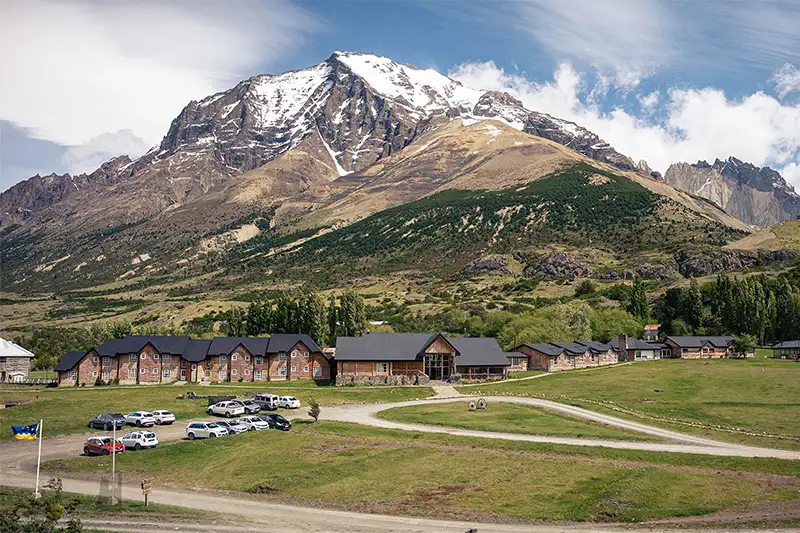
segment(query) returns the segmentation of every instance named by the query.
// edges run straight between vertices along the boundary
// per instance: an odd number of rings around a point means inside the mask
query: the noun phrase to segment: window
[[[99,360],[98,356],[93,356],[92,360],[95,364],[99,362]]]
[[[206,378],[210,378],[211,374],[211,373],[210,369],[206,369],[204,373]]]
[[[191,370],[193,371],[196,370],[197,366],[196,364],[192,364],[191,366]]]
[[[102,360],[103,365],[109,365],[111,362],[111,358],[109,357],[103,357]]]
[[[219,357],[219,364],[227,364],[228,362],[228,357],[225,355],[223,355]]]
[[[165,367],[162,371],[162,377],[167,378],[169,378],[171,374],[170,371],[170,369],[166,368]]]
[[[234,353],[233,355],[232,353],[231,359],[232,361],[236,361],[238,358],[238,354]]]
[[[284,364],[284,366],[279,367],[278,371],[278,375],[281,376],[286,376],[287,374],[287,368]]]
[[[153,368],[152,370],[152,374],[154,375],[158,375],[159,371],[158,372],[158,368]]]
[[[258,369],[257,368],[254,372],[254,378],[259,379],[263,378],[262,377],[262,370]]]
[[[218,376],[219,380],[226,380],[227,378],[227,373],[224,369],[220,369],[218,373]]]
[[[77,380],[77,372],[76,370],[72,370],[70,373],[70,379],[73,380]]]
[[[152,358],[154,361],[158,361],[160,357],[161,356],[157,353],[153,354]]]
[[[389,371],[389,364],[387,363],[376,363],[376,372],[379,373],[388,373]]]
[[[254,360],[255,365],[259,365],[263,364],[263,358],[258,356],[256,357],[255,358],[255,362]]]
[[[308,350],[307,352],[306,350],[303,354],[304,357],[307,358],[308,358],[309,354]]]
[[[146,369],[145,368],[141,368],[140,370],[140,374],[144,375],[146,373]]]
[[[296,371],[296,367],[297,366],[293,365],[291,367],[291,372],[295,372]]]
[[[321,377],[322,373],[322,367],[320,366],[314,366],[313,369],[313,376],[316,377]]]
[[[247,355],[244,356],[244,360],[247,362],[251,361],[250,360],[250,355],[245,354]]]
[[[102,379],[105,380],[109,380],[110,378],[110,372],[106,371],[105,370],[102,374]]]
[[[92,377],[95,377],[95,379],[98,375],[97,371],[93,371],[92,373]]]
[[[295,350],[291,352],[291,357],[294,358],[297,356],[298,352]]]
[[[279,354],[279,361],[287,361],[287,354],[283,352]]]
[[[137,361],[137,355],[135,354],[129,354],[129,362],[132,363],[136,363]]]
[[[168,354],[166,354],[162,356],[162,364],[167,364],[167,365],[171,364],[171,356]]]
[[[308,365],[306,365],[303,367],[303,371],[304,373],[308,373],[309,369]]]
[[[136,370],[134,369],[129,369],[128,374],[128,378],[131,379],[135,379],[136,377]]]
[[[245,376],[249,376],[250,375],[250,371],[249,369],[245,369],[243,373],[244,373]]]
[[[182,379],[185,379],[186,377],[186,369],[181,369],[180,374]]]
[[[232,376],[236,376],[238,374],[238,370],[236,369],[232,369],[231,374]]]
[[[145,353],[141,353],[140,355],[140,359],[143,360],[145,360],[147,358],[147,354]]]
[[[186,361],[185,359],[181,359],[180,363],[180,367],[182,368],[186,368]]]

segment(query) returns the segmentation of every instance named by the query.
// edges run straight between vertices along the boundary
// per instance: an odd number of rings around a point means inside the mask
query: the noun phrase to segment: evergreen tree
[[[277,299],[273,322],[273,333],[299,333],[299,326],[297,318],[297,306],[294,300],[285,294]]]
[[[704,309],[702,295],[695,279],[691,278],[686,300],[685,302],[684,317],[687,323],[691,326],[693,333],[698,334],[703,326]]]
[[[335,340],[338,334],[338,312],[335,295],[332,293],[329,298],[329,301],[327,309],[327,322],[328,344],[331,345],[335,344]]]
[[[251,303],[247,310],[246,325],[247,335],[255,336],[270,333],[271,329],[270,317],[271,313],[271,303],[264,300],[259,300]]]
[[[246,332],[245,325],[245,311],[237,306],[228,310],[228,317],[226,321],[226,325],[227,335],[235,337],[244,336]]]
[[[635,317],[641,319],[647,319],[649,314],[646,293],[644,285],[639,277],[636,277],[630,292],[627,308],[630,313]]]
[[[366,320],[365,305],[362,297],[353,290],[349,289],[344,292],[340,298],[340,306],[338,312],[338,317],[339,325],[344,336],[358,336],[363,334],[366,330]]]

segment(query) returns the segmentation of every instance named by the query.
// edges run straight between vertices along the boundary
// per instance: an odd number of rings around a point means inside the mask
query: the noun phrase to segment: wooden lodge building
[[[514,348],[514,351],[528,356],[527,369],[532,370],[557,371],[615,364],[619,360],[617,351],[612,344],[595,341],[576,341],[568,343],[560,342],[528,344],[522,344]]]
[[[734,355],[733,340],[735,339],[731,336],[667,336],[664,343],[670,351],[670,358],[696,359],[701,358],[725,358]]]
[[[130,336],[113,340],[84,352],[68,352],[56,366],[59,385],[93,385],[98,382],[128,384],[154,384],[180,381],[191,382],[250,382],[297,379],[309,379],[326,380],[331,378],[331,363],[316,343],[306,334],[275,334],[268,338],[230,337],[218,337],[211,340],[198,340],[183,336]]]
[[[519,355],[504,353],[495,338],[452,337],[441,334],[411,333],[368,333],[359,337],[338,337],[335,350],[336,384],[360,383],[383,384],[423,384],[431,380],[448,380],[455,374],[460,374],[463,379],[487,379],[504,377],[511,364],[509,359]]]
[[[772,346],[773,354],[773,358],[780,359],[785,359],[800,360],[800,341],[786,341],[778,343]]]

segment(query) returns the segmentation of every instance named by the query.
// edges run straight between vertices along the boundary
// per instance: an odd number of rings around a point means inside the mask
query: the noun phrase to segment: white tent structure
[[[0,338],[0,382],[23,382],[28,378],[34,354],[26,349],[10,341]]]

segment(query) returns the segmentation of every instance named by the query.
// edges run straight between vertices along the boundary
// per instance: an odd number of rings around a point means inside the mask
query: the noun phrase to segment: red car
[[[122,442],[119,440],[114,441],[111,437],[103,436],[93,437],[88,438],[84,445],[84,455],[108,455],[113,452],[118,454],[124,452],[125,448]]]

